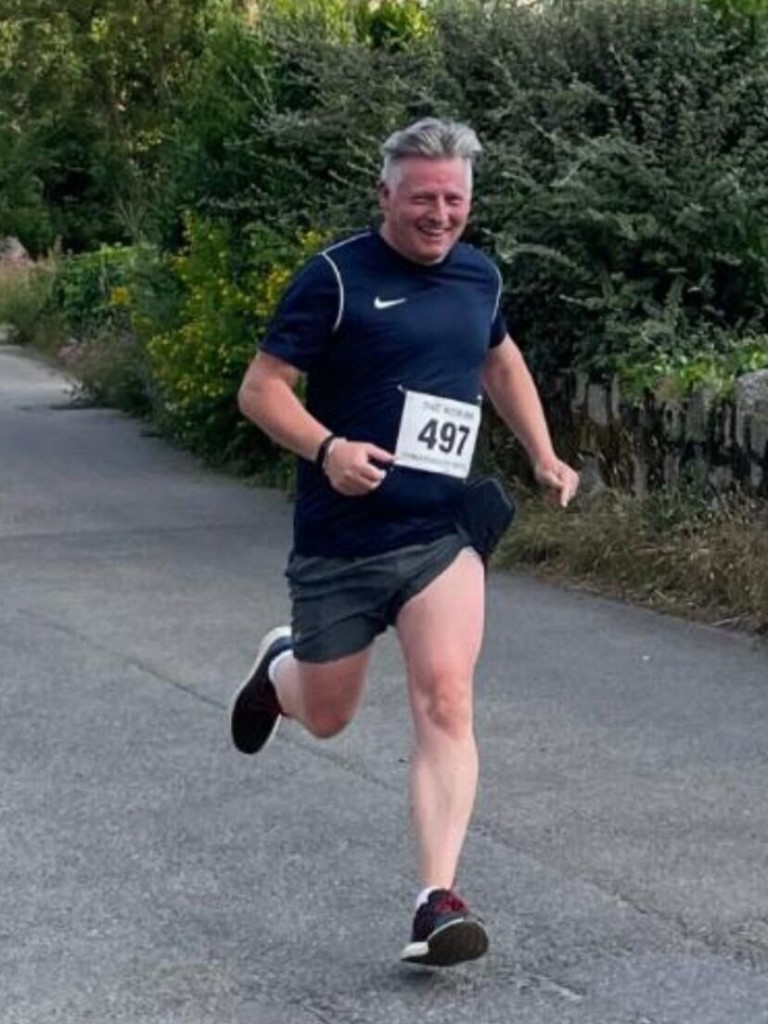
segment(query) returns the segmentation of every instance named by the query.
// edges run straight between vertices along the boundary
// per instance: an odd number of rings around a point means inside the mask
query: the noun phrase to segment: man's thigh
[[[286,572],[292,600],[292,628],[295,656],[300,662],[319,664],[334,662],[368,648],[379,634],[396,621],[404,604],[427,587],[454,561],[464,542],[458,535],[452,534],[424,544],[417,544],[367,557],[348,559],[292,555]]]
[[[321,666],[341,661],[369,648],[378,634],[386,628],[384,610],[387,598],[384,575],[364,559],[347,559],[292,555],[286,571],[292,603],[292,628],[293,648],[296,659],[306,665]]]
[[[444,680],[444,685],[471,686],[474,669],[481,648],[484,625],[485,599],[485,572],[481,559],[474,549],[465,547],[456,556],[452,563],[426,587],[404,604],[398,616],[396,626],[406,662],[410,684],[417,687],[434,685],[436,680]]]

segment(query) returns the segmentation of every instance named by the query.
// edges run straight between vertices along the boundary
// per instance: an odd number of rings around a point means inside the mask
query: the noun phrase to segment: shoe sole
[[[269,648],[278,638],[291,636],[291,628],[284,626],[280,626],[272,629],[264,636],[259,646],[254,662],[250,671],[233,695],[230,701],[228,711],[228,719],[230,723],[230,730],[235,707],[242,693],[251,682],[267,652]],[[263,751],[273,740],[279,727],[282,716],[278,715],[270,733],[262,744],[256,750],[246,751],[235,744],[236,748],[242,753],[253,754]]]
[[[451,966],[458,963],[479,958],[487,952],[489,941],[486,931],[479,922],[458,920],[445,925],[434,932],[426,942],[413,942],[408,944],[401,955],[401,961],[428,966]]]

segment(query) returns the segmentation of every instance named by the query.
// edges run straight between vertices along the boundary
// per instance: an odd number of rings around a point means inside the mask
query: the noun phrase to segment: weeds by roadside
[[[0,323],[13,325],[16,340],[22,344],[33,343],[42,349],[49,351],[52,345],[61,335],[61,319],[51,308],[51,299],[54,280],[53,262],[43,261],[35,264],[0,264]]]
[[[552,507],[545,499],[524,490],[519,493],[517,522],[501,544],[494,563],[501,568],[526,567],[559,582],[609,594],[663,611],[768,634],[768,502],[738,494],[713,498],[684,488],[678,492],[662,491],[641,500],[612,490],[578,500],[566,512]]]

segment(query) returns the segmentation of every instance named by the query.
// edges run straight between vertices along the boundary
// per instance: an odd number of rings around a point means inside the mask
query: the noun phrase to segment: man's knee
[[[435,673],[427,680],[423,680],[420,686],[416,704],[431,727],[440,731],[452,739],[463,739],[472,733],[472,709],[471,680],[450,672]]]
[[[331,738],[343,731],[353,718],[361,700],[370,652],[368,648],[333,663],[317,663],[297,662],[299,683],[303,697],[302,701],[303,707],[302,724],[313,735],[321,739]]]
[[[353,718],[354,710],[342,707],[324,706],[308,708],[308,714],[305,726],[312,735],[320,739],[330,739],[343,731]]]

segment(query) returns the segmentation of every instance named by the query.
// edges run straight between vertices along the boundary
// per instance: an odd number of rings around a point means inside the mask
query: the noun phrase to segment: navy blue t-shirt
[[[295,277],[282,298],[261,348],[307,374],[306,404],[309,411],[334,434],[355,441],[368,441],[394,453],[406,389],[470,403],[481,402],[481,369],[489,348],[501,343],[507,331],[499,307],[501,280],[496,266],[478,250],[458,242],[440,264],[422,265],[403,257],[373,230],[337,243],[311,259]],[[454,511],[465,482],[452,476],[393,465],[382,484],[368,496],[343,496],[334,490],[321,469],[299,458],[294,523],[294,550],[299,554],[332,557],[365,556],[435,539],[453,530]]]

